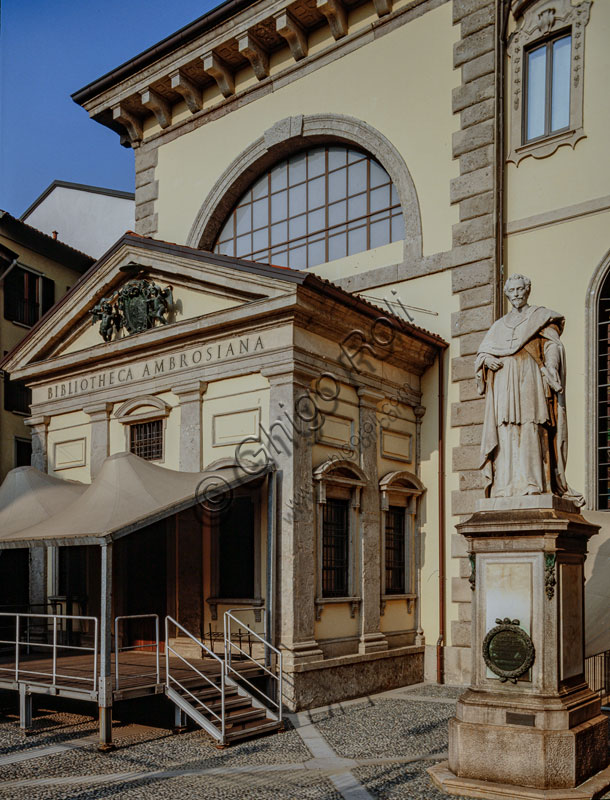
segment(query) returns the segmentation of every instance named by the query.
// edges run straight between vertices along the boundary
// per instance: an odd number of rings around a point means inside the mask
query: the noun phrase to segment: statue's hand
[[[487,368],[495,372],[500,369],[503,365],[502,361],[492,356],[486,356],[484,363]]]

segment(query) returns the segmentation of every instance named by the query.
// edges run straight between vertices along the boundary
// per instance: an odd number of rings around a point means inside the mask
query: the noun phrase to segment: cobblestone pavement
[[[35,698],[34,729],[28,735],[19,730],[15,695],[0,692],[0,797],[12,800],[90,800],[108,798],[131,800],[187,800],[194,798],[233,800],[398,800],[440,800],[447,797],[432,786],[425,768],[447,757],[447,722],[454,712],[455,702],[461,688],[419,685],[289,716],[285,732],[218,750],[207,735],[198,729],[176,736],[171,731],[172,709],[164,699],[159,697],[156,708],[147,710],[146,725],[141,724],[144,717],[132,703],[119,710],[114,728],[116,751],[103,754],[97,751],[97,721],[86,714],[94,707]]]

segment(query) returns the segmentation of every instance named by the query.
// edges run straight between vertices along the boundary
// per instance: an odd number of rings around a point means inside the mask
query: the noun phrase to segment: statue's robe
[[[480,345],[475,364],[478,392],[486,396],[485,415],[481,447],[481,464],[486,480],[486,493],[493,497],[503,497],[550,493],[567,497],[580,505],[585,501],[568,487],[565,476],[565,466],[567,458],[567,425],[565,395],[565,351],[560,337],[565,321],[562,315],[544,307],[529,306],[518,316],[507,315],[494,323]],[[487,368],[484,362],[489,355],[502,361],[502,367],[496,371]]]

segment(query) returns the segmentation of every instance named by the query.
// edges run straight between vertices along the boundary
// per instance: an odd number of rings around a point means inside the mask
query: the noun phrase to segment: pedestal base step
[[[427,770],[435,786],[449,794],[477,798],[484,800],[594,800],[602,795],[610,786],[610,766],[606,768],[575,788],[561,789],[538,789],[457,777],[449,768],[448,762],[444,761],[432,767]]]

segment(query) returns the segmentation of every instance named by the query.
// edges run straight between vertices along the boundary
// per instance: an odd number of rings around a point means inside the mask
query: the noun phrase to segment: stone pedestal
[[[588,540],[599,529],[585,520],[573,505],[549,496],[528,499],[525,507],[506,509],[496,501],[481,501],[481,509],[456,529],[467,538],[472,570],[470,581],[474,593],[472,620],[472,685],[458,700],[456,715],[449,724],[449,761],[428,770],[435,784],[451,794],[485,798],[553,798],[592,798],[610,783],[608,764],[608,718],[601,713],[599,697],[588,688],[584,675],[584,563]]]

